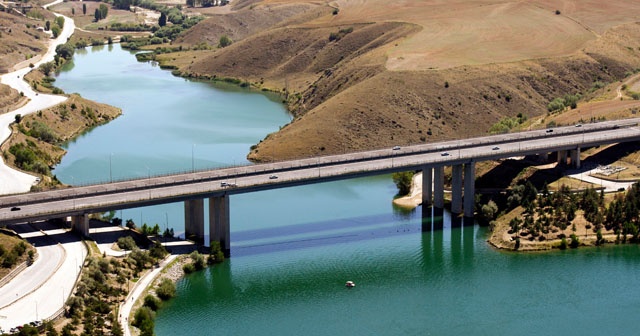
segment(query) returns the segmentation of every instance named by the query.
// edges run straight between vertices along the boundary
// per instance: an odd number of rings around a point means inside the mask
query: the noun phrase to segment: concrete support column
[[[567,151],[565,150],[561,150],[557,152],[557,161],[558,165],[566,165],[567,163]]]
[[[434,201],[433,205],[437,208],[444,208],[444,166],[434,168],[433,186],[434,192],[433,197]]]
[[[452,189],[451,212],[454,214],[460,214],[462,211],[462,165],[453,165],[452,168]]]
[[[549,153],[547,152],[543,153],[539,153],[538,156],[540,160],[540,161],[545,162],[547,162],[549,158]]]
[[[433,189],[433,167],[425,167],[422,171],[422,203],[423,207],[432,205]]]
[[[471,162],[464,165],[464,205],[463,207],[464,211],[464,217],[469,217],[469,218],[474,216],[475,198],[475,162]]]
[[[73,230],[79,233],[83,236],[88,237],[89,235],[89,229],[90,227],[89,218],[88,214],[84,214],[82,215],[76,215],[72,217],[72,230]]]
[[[204,199],[196,199],[194,200],[188,200],[184,202],[185,210],[185,235],[187,239],[193,240],[199,243],[202,243],[204,239]]]
[[[226,256],[230,249],[230,218],[229,195],[224,195],[215,197],[209,198],[209,236],[211,241],[219,241]]]
[[[571,164],[574,168],[579,169],[581,164],[580,161],[580,148],[578,147],[577,149],[573,150],[570,151],[570,154]]]

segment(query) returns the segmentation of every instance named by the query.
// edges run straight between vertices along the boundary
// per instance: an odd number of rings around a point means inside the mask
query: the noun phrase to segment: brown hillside
[[[6,12],[0,11],[0,55],[0,73],[12,71],[14,65],[42,53],[45,49],[45,45],[49,39],[48,35],[36,28],[44,26],[44,20],[34,20],[26,17],[13,11]],[[44,16],[46,11],[42,10],[33,10]],[[3,9],[0,5],[0,10]]]
[[[196,55],[192,63],[179,68],[185,74],[201,76],[236,77],[283,93],[295,117],[293,122],[265,139],[248,156],[257,162],[437,141],[485,134],[492,124],[504,117],[521,113],[529,117],[545,114],[548,101],[566,94],[579,94],[588,98],[600,95],[592,89],[623,79],[640,67],[640,29],[634,13],[640,4],[621,0],[601,1],[554,1],[540,0],[525,2],[490,0],[427,1],[339,0],[328,6],[311,1],[294,0],[234,1],[234,12],[208,19],[183,39],[183,43],[215,42],[224,33],[236,40],[232,46]],[[299,9],[288,18],[279,14],[267,23],[256,25],[256,21],[268,12],[281,13]]]

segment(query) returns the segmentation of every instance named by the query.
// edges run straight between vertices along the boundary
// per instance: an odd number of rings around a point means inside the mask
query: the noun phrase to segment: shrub
[[[195,272],[195,266],[193,264],[189,263],[190,264],[184,264],[182,268],[185,273],[188,274]]]
[[[226,35],[222,35],[219,40],[218,48],[223,48],[228,46],[232,44],[234,42]]]
[[[125,236],[127,237],[122,237],[118,239],[117,244],[119,248],[126,250],[133,250],[137,248],[137,246],[134,240],[131,236]]]
[[[577,248],[579,245],[580,244],[579,239],[575,234],[571,234],[570,239],[571,237],[570,247],[573,248]]]
[[[166,278],[163,278],[159,286],[156,290],[156,293],[161,300],[165,301],[170,299],[175,296],[176,292],[175,284],[170,280]]]
[[[203,256],[199,253],[196,251],[195,251],[190,254],[190,257],[193,261],[193,265],[196,271],[197,270],[201,270],[203,269],[205,265],[205,261]]]
[[[154,325],[154,313],[149,307],[143,306],[135,312],[133,325],[137,327],[141,330],[141,334],[149,334],[149,332],[153,333]]]
[[[562,237],[559,247],[561,250],[565,250],[566,249],[568,245],[567,241],[565,237]]]
[[[152,295],[146,295],[144,299],[144,303],[143,305],[150,308],[151,310],[156,311],[160,308],[161,302],[158,298]]]

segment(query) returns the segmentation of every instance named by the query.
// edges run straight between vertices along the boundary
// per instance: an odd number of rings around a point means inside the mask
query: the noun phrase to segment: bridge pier
[[[224,195],[215,197],[209,198],[209,233],[210,241],[219,241],[225,255],[229,256],[230,246],[230,218],[229,195]]]
[[[547,152],[543,152],[545,153],[540,153],[539,152],[538,157],[540,161],[545,163],[548,162],[549,158],[549,153]]]
[[[451,206],[451,210],[452,214],[460,214],[462,211],[462,164],[452,166],[452,187],[451,191],[452,195]]]
[[[88,214],[81,214],[83,215],[78,215],[72,216],[71,221],[72,219],[71,224],[72,230],[77,232],[81,234],[83,236],[88,237],[89,235],[89,231],[90,225],[89,218]]]
[[[475,162],[470,162],[464,165],[464,207],[463,205],[464,213],[464,217],[468,218],[472,218],[474,216],[475,200]]]
[[[579,169],[581,164],[580,161],[580,147],[576,148],[578,149],[572,150],[570,152],[570,156],[571,164],[574,168]]]
[[[185,238],[201,243],[204,241],[204,199],[195,199],[193,200],[188,200],[184,202],[185,226]]]
[[[434,201],[433,202],[434,207],[442,209],[444,206],[444,169],[443,165],[438,167],[434,167],[433,188],[434,189],[433,196]]]
[[[567,165],[567,151],[565,150],[559,150],[557,153],[557,164],[561,166],[563,166]]]
[[[433,191],[433,167],[424,167],[422,173],[422,203],[423,207],[432,205]]]

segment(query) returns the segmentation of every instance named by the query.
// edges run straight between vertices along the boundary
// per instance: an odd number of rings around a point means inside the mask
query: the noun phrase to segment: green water
[[[525,254],[497,252],[486,244],[487,229],[453,223],[446,212],[443,219],[428,212],[423,222],[422,209],[406,213],[393,208],[390,201],[396,190],[388,176],[384,176],[231,196],[231,257],[223,264],[191,275],[178,282],[178,296],[163,307],[156,317],[157,335],[604,335],[637,335],[635,323],[640,310],[640,250],[634,245]],[[243,162],[249,146],[290,120],[280,105],[264,96],[178,79],[150,64],[137,62],[116,46],[76,56],[71,70],[61,73],[56,84],[68,92],[80,92],[83,96],[124,108],[124,116],[105,126],[95,129],[68,146],[69,153],[55,172],[64,182],[79,184],[106,180],[113,178],[142,177],[157,173]],[[182,229],[182,204],[123,211],[118,216]],[[353,290],[343,287],[347,279],[357,283]]]

